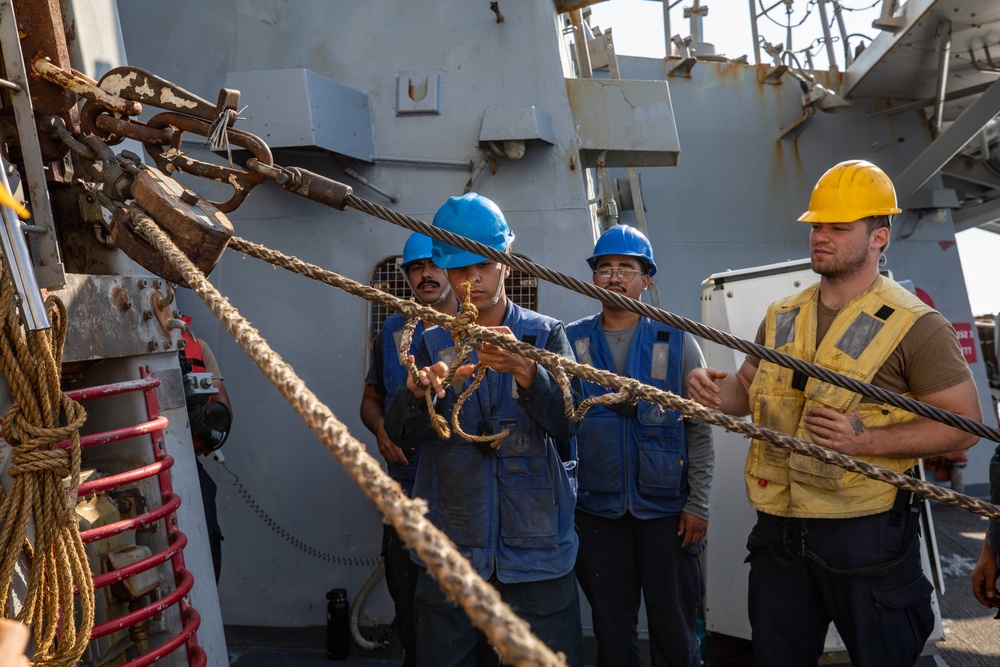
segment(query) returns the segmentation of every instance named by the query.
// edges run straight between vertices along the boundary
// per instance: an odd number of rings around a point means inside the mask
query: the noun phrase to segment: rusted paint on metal
[[[127,291],[121,284],[115,284],[112,288],[110,295],[111,302],[123,310],[129,309],[126,306],[130,303]]]
[[[99,84],[101,88],[115,95],[128,99],[149,104],[162,109],[181,112],[207,120],[214,120],[217,113],[216,106],[204,99],[160,77],[139,68],[126,66],[112,69],[101,78]]]
[[[796,186],[806,178],[806,169],[796,135],[790,135],[783,139],[778,138],[775,142],[775,152],[771,164],[770,196],[776,201],[782,201],[799,196]]]
[[[109,93],[99,87],[95,81],[71,68],[62,68],[55,64],[45,54],[37,54],[32,61],[33,71],[46,80],[81,96],[97,102],[106,109],[131,116],[136,116],[142,113],[141,104]]]
[[[738,81],[742,79],[745,70],[748,66],[740,63],[732,62],[722,62],[713,67],[706,67],[707,71],[716,74],[718,79],[723,80],[727,80]]]
[[[184,132],[191,132],[207,138],[211,134],[212,124],[207,120],[166,111],[151,118],[147,124],[149,128],[160,129],[170,127],[174,130],[173,139],[170,146],[146,145],[147,150],[158,167],[168,175],[176,168],[185,173],[229,184],[234,188],[234,195],[225,202],[208,201],[225,214],[237,209],[252,189],[268,178],[263,174],[204,162],[188,156],[180,149]],[[274,164],[270,148],[257,136],[232,128],[226,131],[230,144],[246,148],[262,164],[269,166]]]
[[[21,40],[21,51],[26,62],[40,54],[45,54],[58,66],[65,69],[71,67],[59,0],[13,0],[14,12]],[[79,132],[79,116],[76,105],[76,98],[73,93],[60,86],[45,80],[32,71],[32,80],[29,85],[33,108],[37,117],[56,116],[63,118],[68,129],[75,134]],[[56,162],[66,155],[68,148],[56,138],[40,133],[39,138],[44,162]]]
[[[165,335],[155,317],[145,318],[144,313],[149,303],[149,294],[154,291],[154,282],[147,277],[70,274],[60,295],[67,307],[69,324],[64,361],[70,363],[150,354],[149,343],[156,342],[156,350],[166,354],[176,354],[176,342],[181,338],[176,330]]]
[[[122,119],[103,113],[96,116],[94,125],[108,136],[134,139],[145,144],[165,145],[169,144],[172,138],[172,132],[169,128],[157,129],[149,128],[143,123],[128,119]],[[87,116],[87,110],[85,107],[84,114],[85,127]]]

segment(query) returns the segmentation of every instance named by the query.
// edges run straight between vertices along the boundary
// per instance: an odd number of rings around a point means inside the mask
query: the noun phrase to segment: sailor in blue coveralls
[[[714,460],[711,430],[707,423],[688,419],[657,404],[639,400],[638,404],[595,405],[586,413],[579,434],[579,494],[576,517],[581,543],[575,572],[592,607],[599,667],[638,667],[642,664],[637,631],[640,600],[645,599],[652,666],[691,667],[701,663],[695,624],[704,589],[698,557],[704,547]],[[680,395],[687,372],[705,363],[696,340],[682,331],[605,303],[602,312],[570,324],[566,330],[578,361]],[[593,284],[638,301],[657,268],[648,238],[632,227],[618,224],[601,235],[588,262],[594,271]],[[583,382],[584,398],[613,391],[593,382]]]
[[[419,446],[404,453],[386,434],[383,426],[385,409],[394,395],[405,386],[406,370],[399,361],[398,350],[405,321],[401,314],[395,313],[386,318],[381,331],[373,343],[360,411],[362,422],[376,437],[380,453],[386,460],[388,474],[411,496],[421,449]],[[403,667],[413,667],[416,663],[416,633],[413,612],[413,603],[418,567],[410,558],[408,549],[390,524],[384,524],[382,547],[386,584],[395,607],[394,625],[405,653]],[[436,266],[431,258],[431,238],[414,232],[404,245],[400,270],[418,301],[448,315],[455,315],[458,304],[444,270]],[[424,322],[417,322],[412,338],[409,354],[415,354],[424,329]]]
[[[510,433],[495,451],[489,444],[472,444],[455,435],[443,442],[430,427],[424,396],[425,390],[437,393],[436,411],[448,417],[473,368],[471,364],[459,368],[456,386],[443,391],[440,382],[455,351],[448,330],[433,326],[425,331],[415,358],[421,385],[407,378],[407,390],[398,393],[386,411],[385,429],[392,440],[404,448],[424,444],[413,492],[428,501],[429,519],[447,534],[480,575],[492,583],[516,614],[529,623],[534,634],[554,650],[565,653],[568,665],[582,665],[584,658],[578,593],[573,571],[578,545],[573,523],[575,489],[558,454],[555,441],[571,439],[579,425],[566,419],[562,394],[552,373],[535,362],[487,344],[473,354],[470,363],[481,362],[490,369],[461,412],[461,429],[470,434]],[[562,323],[518,306],[507,298],[503,282],[510,270],[502,264],[434,240],[433,260],[446,270],[456,293],[464,281],[471,284],[471,298],[479,313],[476,323],[572,359]],[[415,601],[418,664],[439,667],[498,664],[498,659],[459,606],[450,603],[425,569],[420,570]],[[449,199],[435,215],[434,225],[506,252],[514,238],[500,209],[490,200],[473,193]]]

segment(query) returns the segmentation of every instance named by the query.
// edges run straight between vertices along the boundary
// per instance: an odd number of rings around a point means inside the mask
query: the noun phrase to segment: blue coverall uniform
[[[554,650],[564,652],[570,665],[583,665],[583,647],[578,595],[573,572],[579,542],[573,524],[575,489],[557,453],[555,441],[572,438],[579,426],[566,418],[562,393],[553,375],[540,364],[530,387],[518,388],[511,374],[490,371],[462,408],[460,424],[470,435],[510,431],[497,450],[453,436],[444,442],[430,427],[425,403],[408,391],[399,392],[388,408],[384,427],[392,440],[404,448],[424,444],[413,492],[428,502],[428,518],[448,535],[482,577],[493,582],[513,610],[530,624],[534,633]],[[483,651],[480,637],[462,609],[447,601],[434,580],[422,569],[417,588],[418,663],[437,666],[496,664],[492,651]],[[508,302],[503,322],[520,341],[572,358],[562,323]],[[454,350],[449,331],[434,326],[425,331],[416,359],[418,368],[453,359]],[[450,416],[458,396],[454,387],[435,405],[438,412]],[[574,381],[574,404],[579,402],[578,382]],[[478,361],[474,352],[469,362]]]
[[[652,666],[692,667],[701,664],[695,623],[704,588],[698,558],[702,543],[682,549],[678,529],[680,513],[690,506],[688,424],[678,412],[641,400],[636,405],[594,406],[587,412],[577,438],[580,458],[577,522],[582,537],[576,572],[591,605],[600,667],[640,666],[641,662],[637,630],[640,595],[646,602]],[[641,317],[626,356],[622,374],[646,384],[681,395],[684,375],[685,333],[664,324]],[[579,361],[615,373],[615,362],[605,337],[602,313],[569,324],[566,331]],[[583,399],[613,391],[597,383],[583,382]],[[708,516],[706,488],[702,507],[692,510],[702,519]],[[701,428],[710,448],[709,426],[699,422],[693,426]]]
[[[410,559],[409,551],[392,525],[383,524],[382,552],[387,587],[394,604],[395,616],[394,625],[405,653],[404,667],[413,667],[416,663],[416,636],[413,604],[419,567]],[[374,385],[378,394],[384,397],[384,407],[387,408],[395,394],[406,387],[406,369],[398,361],[398,348],[405,320],[401,314],[395,313],[387,317],[373,347],[366,384]],[[421,449],[420,445],[405,452],[407,465],[387,461],[387,473],[411,496]],[[417,322],[411,341],[410,354],[416,354],[423,331],[423,322]]]

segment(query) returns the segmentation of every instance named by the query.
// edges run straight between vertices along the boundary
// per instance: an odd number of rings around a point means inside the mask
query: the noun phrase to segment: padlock
[[[228,218],[213,205],[192,191],[181,187],[176,181],[153,168],[145,167],[136,174],[132,190],[136,205],[144,211],[167,233],[178,248],[207,276],[220,259],[234,230]],[[133,260],[160,277],[183,286],[188,286],[181,274],[169,264],[149,242],[136,232],[125,209],[119,209],[113,214],[110,227],[114,241]]]

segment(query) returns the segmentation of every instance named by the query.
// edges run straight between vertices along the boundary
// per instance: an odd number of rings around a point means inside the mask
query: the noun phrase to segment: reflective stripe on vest
[[[772,304],[767,313],[765,345],[778,351],[864,382],[870,382],[915,322],[932,309],[890,279],[879,277],[871,287],[856,297],[839,312],[818,348],[816,344],[818,285]],[[771,514],[790,517],[843,518],[869,515],[888,510],[894,502],[895,487],[759,440],[752,441],[745,469],[747,495],[754,508]],[[762,360],[749,390],[750,406],[754,422],[806,441],[812,441],[802,419],[811,406],[826,407],[845,414],[857,410],[866,428],[877,428],[915,419],[912,413],[881,403],[861,402],[861,395]],[[856,457],[900,473],[909,468],[916,460],[871,456]]]

